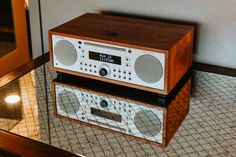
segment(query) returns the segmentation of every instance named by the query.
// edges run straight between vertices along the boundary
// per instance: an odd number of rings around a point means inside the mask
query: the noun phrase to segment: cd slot
[[[104,48],[105,49],[117,51],[124,52],[127,50],[123,48],[120,48],[109,46],[102,45],[94,43],[86,42],[83,43],[87,46],[90,46],[100,48]]]

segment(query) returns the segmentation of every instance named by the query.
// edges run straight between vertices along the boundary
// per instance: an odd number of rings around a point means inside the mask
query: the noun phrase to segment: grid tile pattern
[[[0,118],[1,128],[42,142],[48,143],[59,148],[90,157],[116,156],[121,157],[125,156],[129,157],[136,156],[159,156],[163,157],[168,156],[191,156],[195,157],[200,156],[220,156],[224,157],[236,155],[236,78],[232,77],[197,71],[194,72],[191,98],[190,111],[188,115],[168,146],[164,149],[132,139],[109,133],[72,122],[63,120],[55,117],[53,110],[52,87],[51,83],[52,79],[56,77],[55,73],[50,71],[50,66],[46,64],[46,71],[49,108],[49,120],[47,116],[47,107],[45,101],[45,96],[43,66],[42,66],[20,78],[18,81],[22,98],[22,119],[18,120],[12,129],[9,124],[12,119]],[[48,125],[48,119],[50,123]]]

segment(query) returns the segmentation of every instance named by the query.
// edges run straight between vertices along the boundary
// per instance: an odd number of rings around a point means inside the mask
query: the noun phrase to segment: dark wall
[[[1,18],[0,23],[0,41],[7,41],[14,42],[14,27],[12,11],[11,0],[1,0],[0,3],[0,20]]]

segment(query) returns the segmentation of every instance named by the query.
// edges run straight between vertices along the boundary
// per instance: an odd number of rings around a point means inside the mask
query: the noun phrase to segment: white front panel
[[[103,96],[95,93],[91,93],[87,91],[81,90],[77,88],[72,88],[67,86],[63,86],[59,84],[55,84],[55,89],[57,114],[66,117],[84,122],[105,128],[116,131],[121,132],[125,134],[130,135],[151,141],[155,142],[162,143],[163,135],[163,115],[164,109],[160,108],[153,108],[136,104],[137,103],[131,103],[121,99],[108,96]],[[101,117],[97,115],[92,114],[91,111],[92,108],[98,109],[98,110],[106,112],[109,118],[109,114],[115,114],[121,116],[121,122],[104,117]],[[143,121],[143,125],[140,125],[138,129],[136,126],[140,124],[135,124],[135,115],[140,111],[147,111],[153,113],[153,117],[147,117],[145,114],[140,116]],[[156,124],[156,121],[154,121],[154,117],[160,121],[160,127],[157,133],[156,130],[148,130],[151,128],[156,129],[152,127],[148,127],[144,124],[149,124],[148,126]],[[150,133],[156,132],[154,136],[150,136],[150,134],[145,135],[141,133],[139,129],[143,130]],[[101,103],[102,99],[109,103],[107,107],[101,107]]]
[[[130,48],[112,45],[101,43],[83,40],[66,37],[59,36],[55,35],[52,35],[53,50],[54,52],[54,47],[58,41],[62,40],[66,40],[72,43],[76,49],[78,57],[76,63],[70,66],[66,66],[62,64],[58,61],[53,52],[53,63],[54,67],[68,70],[87,74],[95,76],[102,77],[99,73],[101,66],[105,66],[109,67],[110,71],[109,76],[104,76],[108,79],[110,79],[129,83],[143,86],[161,90],[164,90],[164,86],[165,72],[164,73],[165,65],[165,54],[161,53],[152,52],[144,50]],[[134,64],[136,60],[139,56],[147,54],[152,56],[159,60],[162,65],[163,69],[163,74],[160,80],[154,83],[148,83],[143,81],[139,78],[135,72]],[[121,58],[121,64],[116,64],[104,62],[96,60],[89,59],[89,51],[115,56]]]

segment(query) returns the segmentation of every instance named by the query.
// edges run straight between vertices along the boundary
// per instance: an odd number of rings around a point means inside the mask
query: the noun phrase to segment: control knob
[[[108,66],[107,65],[103,65],[99,68],[99,72],[100,76],[107,77],[110,75],[110,70]]]

